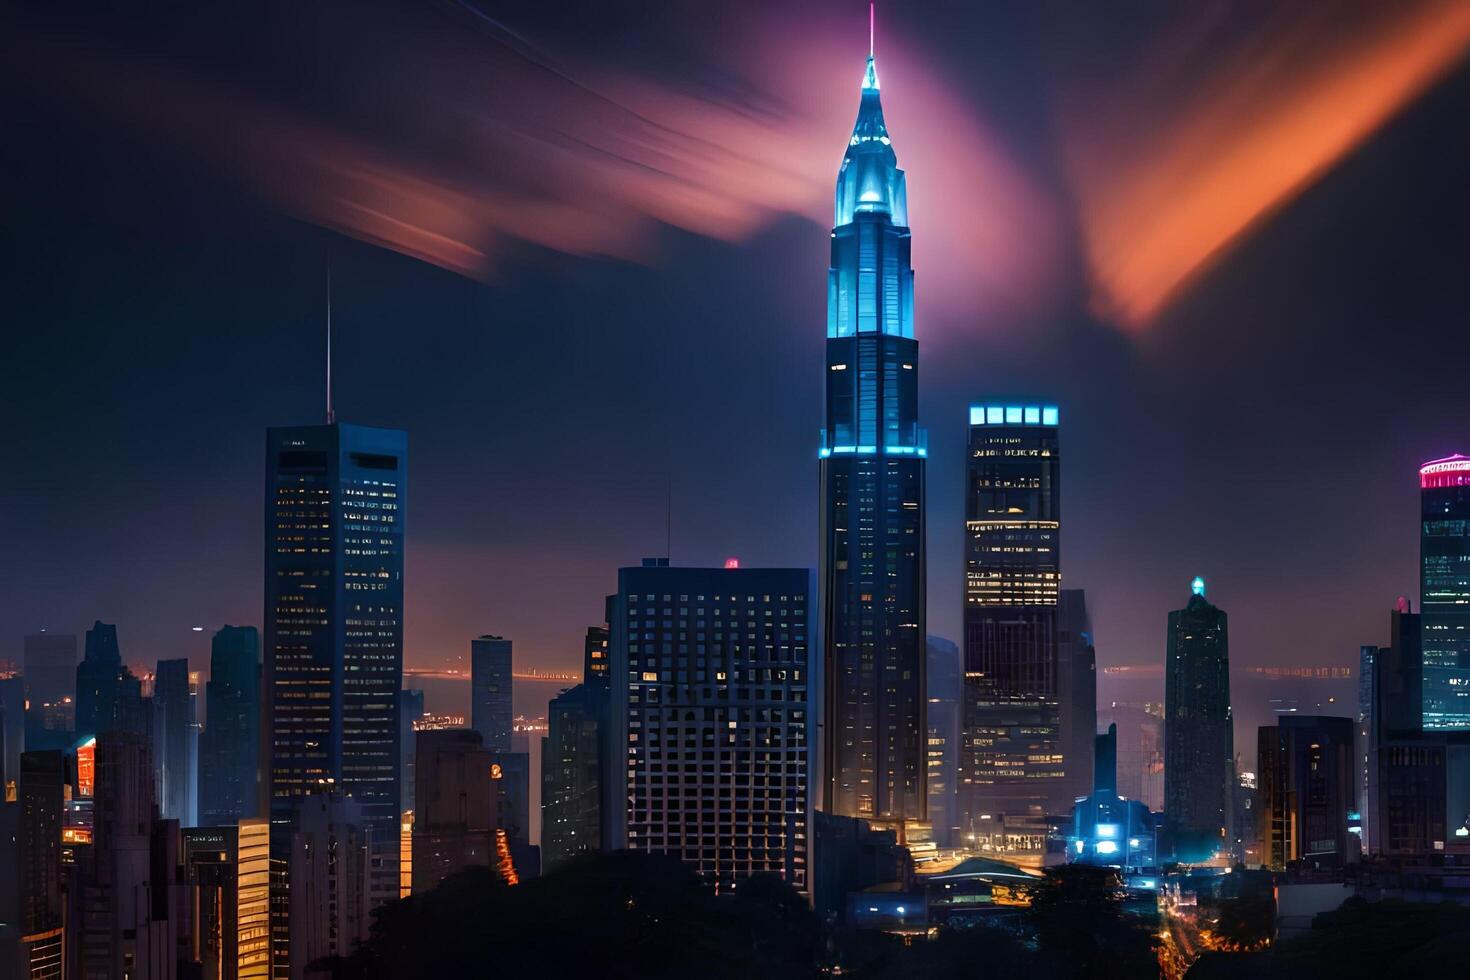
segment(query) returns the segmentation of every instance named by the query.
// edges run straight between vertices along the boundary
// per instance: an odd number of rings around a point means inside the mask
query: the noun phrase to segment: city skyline
[[[1365,976],[1443,960],[1470,917],[1470,367],[1463,344],[1470,159],[1470,7],[1456,0],[1208,12],[1047,0],[1024,11],[867,8],[863,46],[840,0],[809,0],[772,16],[723,0],[687,12],[670,0],[547,14],[522,0],[458,0],[424,7],[325,0],[308,11],[63,19],[46,9],[0,17],[37,99],[14,114],[22,248],[7,267],[20,328],[0,373],[18,451],[0,493],[10,521],[0,649],[0,976],[356,980],[483,971],[653,977],[957,976],[978,969],[1062,979],[1344,973],[1342,942]],[[810,203],[820,159],[830,210]]]

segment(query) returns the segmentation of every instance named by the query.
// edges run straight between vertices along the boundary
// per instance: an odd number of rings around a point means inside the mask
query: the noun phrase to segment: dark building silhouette
[[[958,810],[957,777],[959,766],[961,734],[960,716],[963,682],[958,646],[953,641],[930,635],[926,640],[927,726],[927,784],[929,815],[934,841],[941,846],[954,846],[961,832],[961,818]]]
[[[897,164],[884,119],[874,61],[870,55],[862,86],[860,108],[837,180],[828,292],[825,416],[820,452],[820,582],[825,698],[822,735],[824,808],[831,813],[862,818],[896,829],[901,837],[927,833],[925,636],[925,459],[928,439],[918,423],[917,344],[914,338],[913,292],[905,176]]]
[[[1276,871],[1298,863],[1314,868],[1340,867],[1357,856],[1350,846],[1349,812],[1356,808],[1356,761],[1353,718],[1289,715],[1280,717],[1276,725],[1259,727],[1256,807],[1257,833],[1264,849],[1263,863]]]
[[[63,927],[65,923],[63,896],[62,833],[65,767],[61,751],[24,752],[20,760],[17,787],[17,840],[21,961],[27,977],[37,978],[62,977],[64,955]]]
[[[1457,455],[1427,463],[1420,467],[1421,507],[1420,615],[1423,669],[1422,722],[1425,730],[1470,729],[1470,457]]]
[[[416,773],[418,799],[412,836],[413,868],[412,890],[417,894],[435,888],[444,878],[472,866],[490,866],[495,863],[498,801],[498,781],[493,778],[493,753],[484,747],[480,733],[473,729],[445,729],[418,733]]]
[[[1060,497],[1059,412],[1054,406],[990,404],[971,407],[966,472],[966,552],[964,608],[964,693],[961,804],[975,848],[992,856],[1039,863],[1047,835],[1046,815],[1070,810],[1063,745],[1059,652],[1060,548]]]
[[[1063,803],[1087,794],[1092,789],[1093,761],[1098,726],[1096,658],[1092,627],[1083,590],[1061,590],[1059,607],[1058,660],[1059,697],[1062,743],[1065,773],[1061,790]],[[1141,800],[1135,794],[1128,799]]]
[[[400,822],[398,693],[403,683],[404,516],[408,457],[406,435],[400,431],[334,423],[267,430],[265,498],[264,713],[262,720],[267,792],[278,860],[285,857],[288,830],[300,798],[331,786],[353,799],[372,844],[368,892],[373,907],[399,897]]]
[[[498,636],[484,635],[471,642],[472,695],[471,712],[471,726],[480,732],[486,748],[495,753],[512,752],[513,710],[512,641]]]
[[[253,627],[224,626],[212,637],[210,678],[206,685],[206,726],[200,738],[199,801],[199,824],[208,827],[233,825],[241,819],[262,816],[259,788],[259,761],[261,722],[261,670],[258,631]]]
[[[361,805],[354,799],[335,791],[300,796],[294,801],[286,877],[290,884],[282,897],[285,907],[284,922],[289,941],[276,951],[285,953],[286,970],[278,954],[273,961],[273,975],[296,980],[319,975],[308,968],[320,959],[349,954],[357,944],[367,939],[370,922],[370,890],[371,882],[368,820]],[[396,827],[392,842],[395,853],[400,843]]]
[[[1387,814],[1381,810],[1388,787],[1379,782],[1392,759],[1407,760],[1409,756],[1387,753],[1390,745],[1416,742],[1422,734],[1422,668],[1419,615],[1409,612],[1408,600],[1400,599],[1398,608],[1390,613],[1390,646],[1374,648],[1371,668],[1370,703],[1367,714],[1367,764],[1366,847],[1370,854],[1383,853],[1387,845]]]
[[[1164,708],[1161,702],[1113,702],[1100,715],[1100,723],[1105,727],[1110,724],[1116,727],[1118,793],[1126,798],[1139,800],[1155,812],[1164,808]]]
[[[423,719],[425,712],[424,690],[406,689],[399,692],[399,706],[401,806],[406,812],[415,808],[416,785],[416,753],[417,735],[413,724]]]
[[[1095,735],[1088,792],[1074,802],[1066,857],[1069,863],[1116,867],[1127,873],[1152,872],[1158,865],[1156,826],[1148,807],[1140,801],[1126,798],[1121,794],[1117,776],[1118,746],[1116,726],[1110,724],[1106,732]]]
[[[562,692],[548,705],[548,734],[543,738],[541,759],[542,765],[541,862],[543,871],[549,871],[582,853],[601,851],[606,834],[602,796],[607,781],[609,725],[608,630],[606,626],[589,627],[584,647],[584,683]]]
[[[197,785],[199,728],[197,720],[196,697],[192,687],[188,659],[159,660],[155,673],[154,688],[153,758],[158,782],[158,799],[162,818],[178,820],[181,826],[196,826],[198,822],[198,796]]]
[[[1165,678],[1165,814],[1175,840],[1176,856],[1183,860],[1200,859],[1233,839],[1232,828],[1234,774],[1233,715],[1230,698],[1227,614],[1206,600],[1204,580],[1195,578],[1187,607],[1169,613]]]
[[[78,637],[73,634],[43,632],[25,636],[23,643],[23,674],[26,700],[29,704],[26,714],[27,743],[30,748],[66,748],[75,725],[75,701],[78,658]]]
[[[604,849],[634,849],[676,857],[722,892],[755,873],[776,873],[802,893],[809,893],[809,799],[811,719],[809,657],[809,573],[806,569],[680,568],[650,562],[641,567],[620,569],[611,630],[610,778],[603,795],[609,818]]]
[[[20,770],[20,759],[26,748],[26,723],[24,681],[21,676],[0,678],[0,791],[7,782],[15,780]]]
[[[143,698],[141,681],[122,663],[116,626],[98,621],[86,632],[85,654],[76,671],[76,739],[81,740],[104,732],[124,731],[146,736],[151,736],[151,708]]]

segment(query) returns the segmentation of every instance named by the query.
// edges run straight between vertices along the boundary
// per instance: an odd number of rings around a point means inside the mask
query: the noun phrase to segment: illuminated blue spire
[[[862,83],[860,107],[839,174],[835,197],[835,227],[851,222],[855,213],[868,211],[887,213],[895,225],[907,226],[906,190],[904,173],[898,166],[884,118],[874,57],[870,51]]]
[[[1206,584],[1202,577],[1196,576],[1191,583],[1191,589],[1193,594],[1204,598],[1206,588]]]

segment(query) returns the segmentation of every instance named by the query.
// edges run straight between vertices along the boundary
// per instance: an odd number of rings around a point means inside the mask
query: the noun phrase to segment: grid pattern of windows
[[[664,567],[622,570],[616,608],[614,667],[625,765],[622,772],[626,847],[677,856],[719,890],[736,887],[740,880],[760,871],[779,874],[801,891],[808,891],[809,749],[808,578],[805,569],[685,569]]]

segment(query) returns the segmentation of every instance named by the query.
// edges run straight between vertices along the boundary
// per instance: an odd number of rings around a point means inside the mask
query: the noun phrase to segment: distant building
[[[187,658],[158,661],[154,680],[153,758],[157,781],[160,813],[163,818],[178,820],[181,826],[198,826],[198,798],[197,777],[199,758],[199,734],[195,695],[191,688],[191,677]]]
[[[971,406],[966,477],[966,551],[964,611],[964,655],[963,752],[961,758],[961,806],[976,849],[988,855],[1035,865],[1041,860],[1047,834],[1047,814],[1067,812],[1071,804],[1063,744],[1059,636],[1061,495],[1058,409],[1054,406],[990,404]]]
[[[1368,850],[1368,829],[1371,825],[1371,757],[1370,753],[1373,711],[1373,687],[1374,663],[1378,648],[1374,645],[1362,645],[1359,652],[1358,699],[1356,722],[1357,783],[1358,806],[1360,817],[1360,829],[1363,834],[1364,850]]]
[[[4,789],[6,783],[16,780],[20,771],[20,759],[26,748],[26,729],[24,681],[21,676],[0,677],[0,792]]]
[[[548,706],[548,732],[542,743],[542,808],[541,853],[543,870],[549,872],[580,854],[602,850],[605,833],[602,797],[608,766],[606,742],[609,722],[608,633],[607,627],[589,627],[585,646],[583,683],[560,693]]]
[[[824,669],[821,752],[821,805],[827,812],[869,820],[896,829],[901,839],[927,836],[925,639],[926,634],[926,538],[925,495],[927,434],[918,421],[918,363],[905,174],[900,168],[885,123],[875,62],[869,55],[862,85],[859,112],[837,177],[830,248],[825,366],[825,421],[819,453],[819,592]]]
[[[480,733],[472,728],[419,732],[417,747],[416,777],[418,798],[414,813],[413,842],[413,892],[418,893],[434,889],[444,878],[471,866],[490,866],[495,863],[498,785],[493,776],[493,753],[484,747]]]
[[[261,730],[261,668],[258,631],[252,627],[225,626],[212,637],[210,678],[206,685],[206,726],[199,740],[199,824],[206,827],[232,826],[242,819],[262,816],[259,778]]]
[[[927,784],[929,815],[934,841],[941,846],[956,846],[961,832],[961,819],[957,809],[957,775],[959,766],[961,733],[960,714],[963,684],[958,647],[953,641],[930,635],[926,642],[928,707],[927,716]]]
[[[896,830],[874,828],[865,820],[816,812],[813,816],[814,847],[812,872],[814,909],[824,921],[836,921],[847,917],[850,896],[872,889],[907,894],[915,890],[915,866],[910,851],[898,843]]]
[[[607,848],[640,850],[677,857],[718,890],[726,891],[754,873],[777,873],[800,892],[809,893],[810,747],[811,740],[809,574],[805,569],[679,568],[650,564],[620,570],[611,626],[611,744],[617,746],[604,796],[609,812]]]
[[[1357,772],[1353,718],[1293,715],[1280,717],[1275,726],[1261,726],[1258,733],[1257,804],[1255,808],[1259,839],[1264,850],[1263,863],[1275,871],[1299,864],[1313,868],[1339,868],[1357,857],[1349,835],[1349,813],[1356,809]]]
[[[1206,600],[1204,580],[1195,578],[1187,607],[1169,613],[1165,687],[1165,812],[1180,860],[1202,860],[1232,840],[1231,823],[1234,777],[1233,716],[1230,698],[1227,614]]]
[[[1455,455],[1423,464],[1419,470],[1421,493],[1421,577],[1420,606],[1423,666],[1423,729],[1470,729],[1470,456]]]
[[[26,699],[30,706],[27,713],[28,742],[34,747],[41,747],[35,732],[49,730],[69,733],[75,725],[75,703],[78,656],[78,637],[74,634],[42,632],[25,636],[23,642],[23,674]],[[48,748],[61,748],[66,739],[58,737]]]
[[[99,621],[86,633],[85,656],[76,671],[76,738],[81,739],[105,732],[125,731],[148,737],[151,733],[151,711],[143,696],[141,681],[122,663],[116,627]]]
[[[373,846],[368,886],[373,907],[397,898],[400,821],[398,691],[402,688],[405,513],[408,458],[406,435],[401,431],[335,423],[268,429],[266,447],[264,609],[264,783],[278,862],[286,858],[292,821],[302,797],[332,788],[352,798]]]
[[[1164,705],[1158,702],[1113,702],[1100,715],[1100,724],[1117,726],[1117,778],[1119,794],[1126,798],[1139,800],[1156,813],[1164,809]]]
[[[472,695],[471,708],[471,726],[481,733],[486,748],[495,753],[511,753],[514,717],[513,702],[513,672],[512,641],[498,636],[484,635],[471,642]]]
[[[1058,676],[1062,752],[1066,769],[1061,790],[1063,801],[1085,795],[1092,789],[1094,745],[1098,732],[1096,657],[1092,628],[1083,590],[1061,590],[1059,603]]]
[[[1390,746],[1416,742],[1422,737],[1423,674],[1420,642],[1421,636],[1419,615],[1408,612],[1408,603],[1401,600],[1399,608],[1390,613],[1390,646],[1377,648],[1373,656],[1371,674],[1371,703],[1368,714],[1368,778],[1366,844],[1370,854],[1390,853],[1390,822],[1402,827],[1405,818],[1401,814],[1391,819],[1383,809],[1389,795],[1397,795],[1403,787],[1402,773],[1393,776],[1392,786],[1383,781],[1389,768],[1400,764],[1417,766],[1414,755],[1388,751]],[[1394,831],[1396,836],[1403,840],[1403,831]]]

